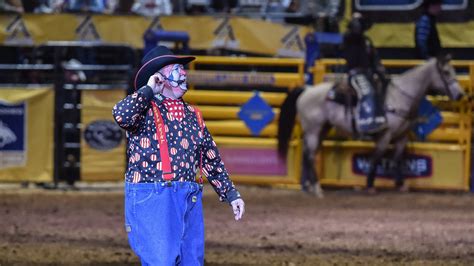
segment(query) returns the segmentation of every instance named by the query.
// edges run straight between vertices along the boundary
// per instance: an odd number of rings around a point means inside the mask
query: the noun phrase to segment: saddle
[[[345,113],[351,117],[351,127],[354,133],[358,132],[355,119],[354,112],[354,107],[356,107],[358,102],[358,98],[355,89],[350,86],[348,82],[337,82],[329,91],[327,95],[327,99],[334,102],[343,105],[345,110]],[[357,135],[352,136],[355,138]]]
[[[329,100],[340,104],[345,106],[347,108],[351,108],[357,106],[358,100],[357,94],[355,90],[347,83],[349,82],[337,82],[339,83],[335,83],[328,93],[327,98]]]
[[[360,101],[356,91],[347,81],[343,81],[335,84],[329,91],[327,95],[327,100],[335,102],[344,106],[345,113],[351,117],[351,126],[354,133],[359,134],[359,137],[369,134],[368,132],[363,133],[358,130],[360,125],[360,119],[356,119],[355,112],[359,112],[359,109],[357,109],[359,101]],[[379,107],[379,112],[384,112],[383,107]],[[384,92],[381,101],[384,102],[385,94]],[[379,113],[378,115],[384,116],[384,113]]]

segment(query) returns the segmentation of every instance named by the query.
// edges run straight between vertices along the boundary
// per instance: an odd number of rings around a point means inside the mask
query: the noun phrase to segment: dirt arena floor
[[[219,202],[211,187],[206,187],[204,200],[206,232],[206,265],[474,265],[474,195],[465,193],[417,193],[400,194],[392,192],[382,192],[374,197],[350,190],[339,190],[327,191],[325,199],[317,199],[297,191],[240,186],[246,201],[247,210],[243,222],[234,222],[230,206]],[[128,247],[126,235],[123,229],[123,195],[119,186],[111,189],[83,189],[79,191],[52,191],[37,189],[0,188],[0,265],[139,265],[138,260]]]

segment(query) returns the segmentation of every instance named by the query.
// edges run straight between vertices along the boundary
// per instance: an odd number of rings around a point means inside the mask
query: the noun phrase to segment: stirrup
[[[368,134],[375,134],[387,129],[388,127],[387,123],[383,123],[372,129],[367,130],[365,133]]]

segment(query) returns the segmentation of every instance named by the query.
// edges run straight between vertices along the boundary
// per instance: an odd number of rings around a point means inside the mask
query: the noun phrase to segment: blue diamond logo
[[[424,141],[428,135],[432,133],[443,121],[443,118],[439,109],[435,107],[432,103],[425,98],[423,98],[420,103],[418,110],[418,122],[414,126],[413,130],[418,138]]]
[[[273,121],[275,115],[271,107],[260,95],[258,91],[254,91],[254,95],[242,106],[238,114],[239,118],[244,121],[246,125],[250,130],[254,136],[258,136],[263,129],[271,122]]]

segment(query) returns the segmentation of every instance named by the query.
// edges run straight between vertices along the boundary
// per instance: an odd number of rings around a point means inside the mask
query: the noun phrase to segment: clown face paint
[[[159,71],[162,75],[165,80],[164,84],[163,95],[169,98],[176,99],[180,98],[184,95],[187,90],[186,77],[186,73],[182,64],[173,64],[164,67]]]

